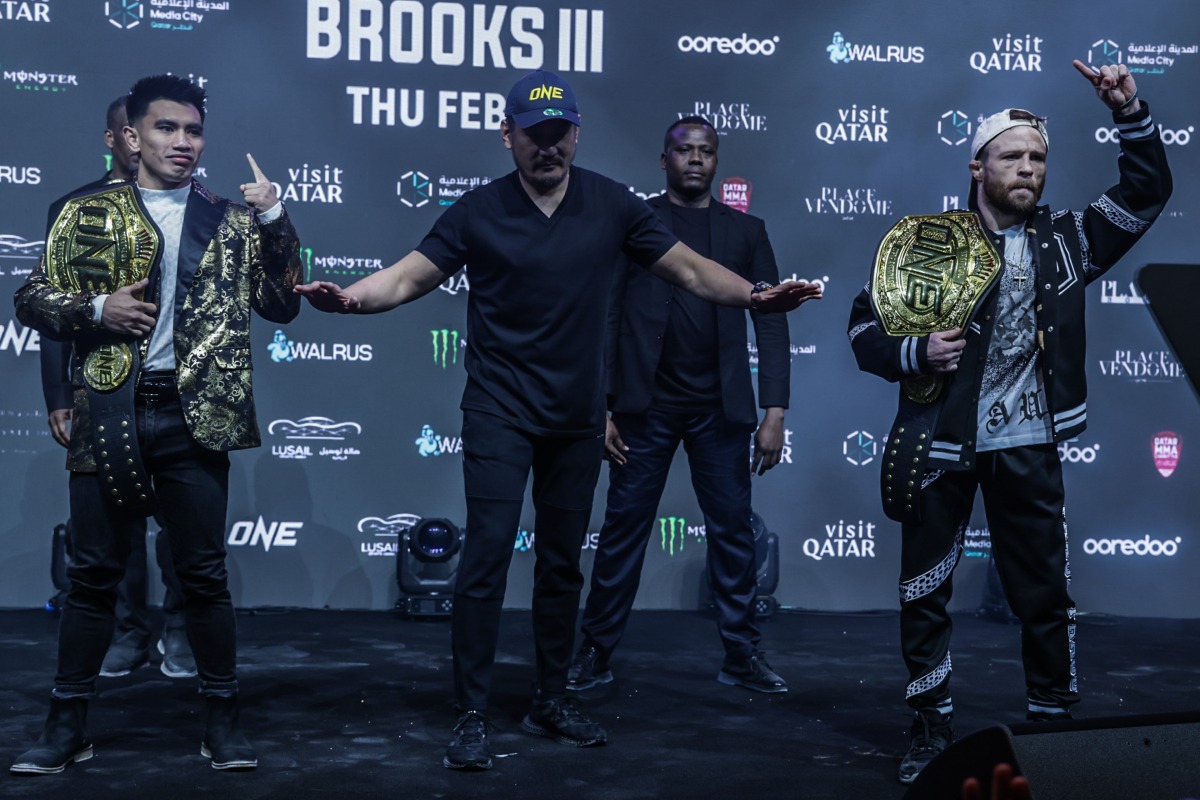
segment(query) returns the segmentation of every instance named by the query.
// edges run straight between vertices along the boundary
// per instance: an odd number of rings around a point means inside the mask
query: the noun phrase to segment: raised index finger
[[[1075,68],[1094,85],[1099,83],[1101,77],[1098,71],[1076,59],[1072,63]]]
[[[262,183],[263,182],[269,182],[269,180],[262,171],[251,154],[247,152],[246,156],[254,174],[256,182]]]

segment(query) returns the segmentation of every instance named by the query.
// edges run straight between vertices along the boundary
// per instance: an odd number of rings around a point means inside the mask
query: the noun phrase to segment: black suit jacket
[[[70,373],[72,342],[42,339],[40,354],[42,388],[48,412],[73,408],[73,390]],[[109,172],[100,179],[80,187],[56,199],[49,207],[45,239],[48,245],[50,230],[68,199],[75,195],[89,192],[102,187],[113,181]]]
[[[616,276],[609,316],[607,351],[607,388],[611,412],[640,413],[649,408],[653,397],[654,380],[662,352],[662,338],[669,321],[671,285],[633,262],[626,262]],[[713,200],[709,206],[711,258],[751,282],[765,281],[773,285],[779,282],[778,271],[763,221]],[[756,424],[758,420],[750,378],[745,311],[737,308],[716,306],[719,369],[723,411],[730,422]],[[790,392],[790,344],[786,314],[762,314],[750,311],[758,348],[759,407],[788,407]],[[647,201],[669,228],[673,227],[670,201],[665,194]]]

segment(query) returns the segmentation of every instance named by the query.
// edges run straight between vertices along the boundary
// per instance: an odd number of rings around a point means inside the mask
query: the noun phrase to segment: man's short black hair
[[[119,112],[125,111],[127,107],[128,95],[121,95],[112,101],[109,105],[106,111],[106,127],[116,135],[120,135],[121,127],[117,123],[117,116]]]
[[[680,118],[669,126],[664,136],[664,141],[663,152],[665,153],[669,150],[671,137],[671,133],[677,128],[686,125],[699,125],[707,127],[715,133],[715,129],[707,119],[698,115],[689,115]]]
[[[207,96],[206,91],[187,79],[172,75],[166,74],[146,77],[136,82],[129,92],[127,104],[127,114],[130,126],[136,125],[146,114],[151,103],[156,100],[163,99],[194,106],[198,111],[202,122],[206,113],[205,107]]]

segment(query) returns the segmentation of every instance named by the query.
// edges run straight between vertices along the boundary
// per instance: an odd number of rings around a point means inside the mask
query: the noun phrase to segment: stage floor
[[[493,701],[495,768],[487,773],[457,773],[442,768],[441,759],[453,721],[448,622],[406,621],[384,612],[262,610],[238,612],[243,724],[259,751],[259,770],[240,774],[217,772],[198,754],[203,722],[194,680],[166,679],[153,663],[124,678],[102,679],[88,716],[96,757],[57,776],[17,778],[6,772],[13,759],[35,740],[44,718],[54,667],[57,615],[39,611],[0,611],[0,796],[63,798],[233,798],[383,797],[592,798],[900,798],[906,789],[894,777],[910,724],[902,700],[905,676],[899,655],[897,614],[838,615],[781,613],[764,623],[763,647],[773,667],[790,682],[790,693],[771,697],[716,683],[721,654],[713,620],[699,612],[636,612],[613,664],[615,682],[582,694],[582,704],[609,732],[608,746],[577,750],[519,732],[534,670],[529,612],[505,611]],[[1082,718],[1196,710],[1200,707],[1200,621],[1084,617],[1077,632]],[[958,615],[953,646],[956,718],[959,736],[994,723],[1022,722],[1025,709],[1017,627]]]

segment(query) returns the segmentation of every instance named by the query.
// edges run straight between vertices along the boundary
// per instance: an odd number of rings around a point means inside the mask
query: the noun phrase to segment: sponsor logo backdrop
[[[1089,431],[1059,449],[1065,461],[1074,594],[1081,610],[1135,615],[1200,616],[1200,595],[1186,587],[1200,567],[1198,471],[1200,408],[1133,283],[1135,267],[1150,261],[1194,261],[1199,208],[1195,89],[1200,82],[1200,10],[1187,0],[1142,4],[1132,16],[1114,0],[1020,3],[1016,21],[980,27],[992,4],[938,0],[914,10],[877,0],[843,6],[767,2],[566,0],[525,4],[319,0],[162,3],[125,0],[14,0],[0,3],[0,294],[9,298],[41,253],[46,207],[56,196],[100,176],[107,166],[101,123],[107,103],[142,75],[166,70],[201,82],[211,93],[202,180],[216,193],[238,199],[249,150],[283,194],[303,241],[307,278],[350,282],[385,267],[409,251],[448,205],[513,168],[496,132],[509,84],[541,66],[564,74],[580,99],[585,124],[577,163],[610,175],[644,198],[663,191],[659,157],[664,128],[681,114],[709,114],[721,135],[717,196],[766,220],[782,273],[821,280],[827,297],[791,316],[793,387],[784,464],[755,481],[755,508],[780,539],[782,575],[777,597],[784,605],[831,610],[895,608],[900,530],[879,509],[877,445],[891,423],[897,389],[857,370],[844,334],[850,300],[864,283],[878,240],[898,217],[966,205],[968,144],[981,116],[1011,105],[1049,115],[1052,134],[1046,202],[1080,210],[1116,180],[1113,122],[1069,62],[1130,63],[1168,143],[1177,187],[1167,213],[1124,261],[1090,289]],[[239,604],[388,608],[396,600],[395,557],[402,530],[424,515],[464,522],[459,409],[470,280],[460,272],[422,300],[388,315],[350,318],[305,311],[289,326],[255,323],[253,349],[263,448],[233,455],[227,538],[234,596]],[[51,594],[49,534],[68,515],[64,453],[49,437],[39,380],[39,336],[14,320],[10,305],[0,318],[0,606],[38,606]],[[652,526],[639,606],[694,609],[701,602],[706,529],[680,456]],[[515,536],[509,605],[528,606],[536,533],[529,509]],[[960,565],[956,605],[978,603],[987,557],[973,557]],[[589,570],[603,516],[606,479],[602,477],[582,561]],[[986,521],[978,508],[970,526],[972,555],[987,556]],[[747,358],[757,368],[757,348],[748,330]]]

